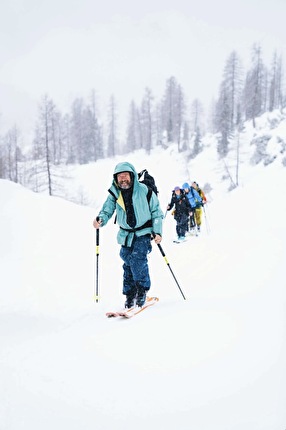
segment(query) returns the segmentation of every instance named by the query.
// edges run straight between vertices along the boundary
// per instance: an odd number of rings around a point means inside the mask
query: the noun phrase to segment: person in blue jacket
[[[130,308],[135,305],[142,307],[146,299],[146,294],[151,285],[147,256],[152,251],[151,242],[153,236],[156,244],[160,244],[162,237],[162,227],[163,213],[161,209],[157,195],[153,192],[151,193],[146,185],[139,182],[137,173],[133,165],[127,162],[123,162],[116,165],[114,172],[112,184],[109,190],[109,194],[93,224],[96,229],[106,225],[115,211],[116,213],[116,221],[119,226],[119,230],[117,236],[117,242],[121,245],[120,256],[123,261],[123,294],[126,296],[125,307]]]
[[[192,209],[192,214],[190,217],[190,231],[191,233],[195,232],[196,225],[195,216],[195,212],[196,208],[200,206],[202,203],[202,199],[198,192],[186,182],[182,186],[183,189],[189,201],[190,205]]]

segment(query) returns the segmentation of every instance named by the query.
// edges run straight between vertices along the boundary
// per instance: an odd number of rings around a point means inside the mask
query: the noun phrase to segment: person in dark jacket
[[[154,240],[157,245],[161,242],[163,213],[160,207],[158,198],[153,191],[148,199],[148,187],[144,184],[139,182],[137,173],[133,165],[127,162],[119,163],[115,168],[112,184],[109,190],[109,194],[98,215],[93,222],[93,226],[97,229],[107,224],[108,221],[116,210],[116,220],[120,228],[117,237],[117,241],[121,245],[120,256],[124,262],[123,267],[123,294],[126,296],[125,307],[130,308],[136,305],[140,307],[144,305],[146,298],[146,293],[150,288],[151,284],[148,265],[147,254],[151,252],[151,236],[154,236]]]
[[[168,212],[174,207],[174,218],[176,221],[176,232],[178,237],[178,241],[184,241],[186,233],[188,230],[188,225],[189,217],[192,211],[189,201],[184,192],[180,187],[176,186],[173,191],[171,200],[167,207]]]

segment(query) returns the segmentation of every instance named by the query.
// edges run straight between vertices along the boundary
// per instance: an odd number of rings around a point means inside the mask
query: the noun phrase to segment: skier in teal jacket
[[[116,210],[116,221],[120,228],[117,237],[117,241],[121,245],[120,256],[124,262],[123,267],[123,294],[126,296],[125,307],[129,308],[135,305],[142,307],[146,299],[146,294],[151,285],[147,256],[152,251],[151,242],[151,237],[153,237],[156,244],[160,243],[162,236],[162,227],[163,213],[160,207],[158,198],[154,192],[148,192],[148,187],[144,184],[140,183],[138,179],[138,175],[133,165],[127,162],[123,162],[116,165],[114,172],[112,184],[109,190],[109,194],[93,224],[95,228],[99,228],[107,224],[107,223]]]

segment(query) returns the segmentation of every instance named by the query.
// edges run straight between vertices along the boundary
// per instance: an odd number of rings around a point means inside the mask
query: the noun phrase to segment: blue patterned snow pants
[[[148,263],[147,256],[152,250],[150,235],[146,235],[137,237],[135,236],[131,247],[122,246],[120,252],[120,256],[124,262],[123,267],[123,294],[127,294],[132,289],[139,286],[143,287],[147,290],[151,289],[150,288],[151,284],[149,273]]]

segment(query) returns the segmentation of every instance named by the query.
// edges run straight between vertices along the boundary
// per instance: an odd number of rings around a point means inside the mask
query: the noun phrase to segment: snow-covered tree
[[[203,127],[203,120],[204,110],[201,101],[197,98],[192,101],[190,109],[190,129],[191,133],[195,133],[197,129],[198,128],[202,129]]]
[[[137,107],[134,100],[132,100],[130,105],[129,112],[127,131],[126,143],[123,149],[123,153],[128,153],[133,151],[136,149],[140,148],[142,144],[141,132],[140,115]]]
[[[217,103],[216,112],[216,131],[219,132],[219,135],[217,151],[221,157],[225,157],[227,155],[229,147],[229,142],[231,135],[232,129],[230,117],[231,107],[230,105],[231,101],[225,81],[223,81],[221,85],[220,91],[220,95]]]
[[[39,108],[39,117],[36,126],[35,135],[33,143],[33,154],[34,166],[32,174],[35,180],[35,191],[42,191],[47,190],[50,196],[52,195],[54,190],[53,183],[54,178],[53,171],[53,165],[55,164],[57,151],[56,130],[57,119],[59,118],[57,109],[52,99],[46,94],[42,98]]]
[[[150,88],[145,88],[145,93],[142,101],[141,108],[141,120],[142,136],[143,146],[146,150],[149,154],[153,145],[153,103],[154,98],[152,92]]]
[[[220,86],[219,97],[216,107],[216,130],[219,131],[228,140],[236,125],[239,114],[239,108],[242,90],[242,68],[240,60],[236,52],[234,50],[227,59],[223,74],[223,79]]]
[[[71,151],[74,157],[68,157],[72,163],[78,163],[83,164],[88,161],[88,157],[86,153],[85,141],[84,137],[86,124],[84,118],[84,112],[85,106],[83,98],[76,98],[72,103],[70,119],[70,135]]]
[[[115,156],[118,151],[117,144],[118,144],[117,131],[117,112],[116,103],[114,95],[113,94],[110,98],[108,116],[108,132],[107,153],[107,157],[111,157]]]
[[[283,98],[282,83],[283,79],[282,66],[282,58],[278,56],[276,51],[273,56],[272,66],[270,71],[270,75],[269,98],[269,111],[283,107]]]
[[[96,161],[104,157],[104,149],[102,127],[99,120],[97,111],[96,98],[96,93],[94,89],[92,89],[90,97],[90,102],[86,109],[86,120],[88,131],[87,135],[89,150],[89,161]]]
[[[185,108],[184,95],[181,86],[177,82],[176,78],[172,76],[172,77],[167,80],[166,84],[166,88],[162,103],[162,124],[167,134],[167,142],[177,142],[180,151],[180,142],[184,117]]]
[[[10,129],[4,138],[4,146],[6,149],[6,178],[14,182],[19,182],[18,168],[20,159],[22,158],[19,140],[20,136],[20,131],[16,125]]]
[[[266,100],[265,96],[267,87],[267,71],[262,59],[262,48],[258,45],[254,45],[252,51],[252,67],[247,73],[244,89],[244,99],[245,115],[246,119],[252,119],[254,128],[255,126],[255,118],[263,113],[264,113],[266,106],[265,102]]]
[[[198,126],[195,132],[194,139],[194,143],[192,153],[192,157],[196,157],[203,149],[202,142],[202,138],[199,126]]]

